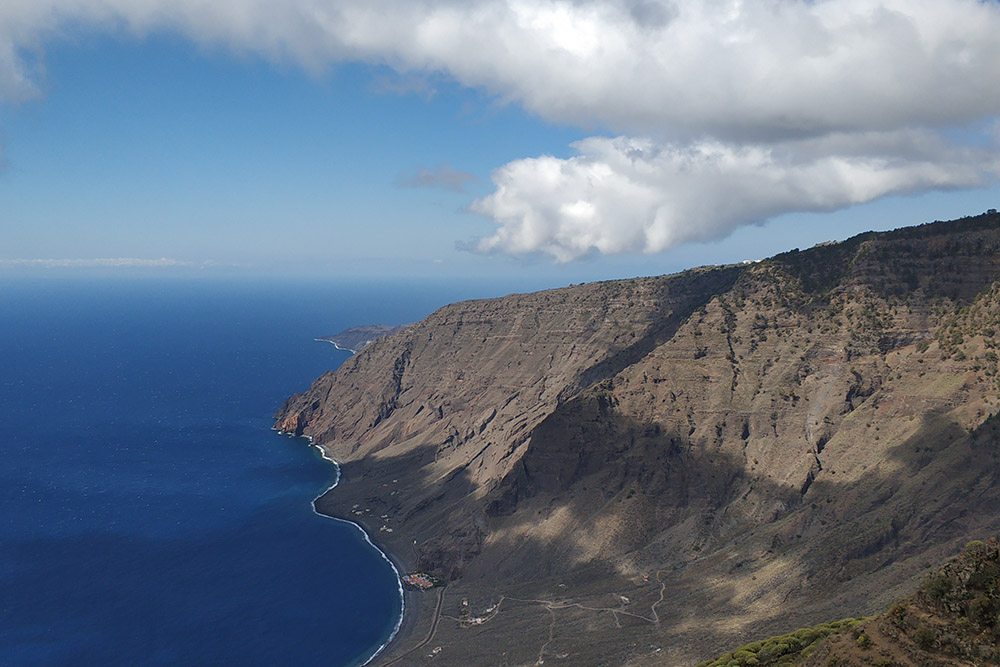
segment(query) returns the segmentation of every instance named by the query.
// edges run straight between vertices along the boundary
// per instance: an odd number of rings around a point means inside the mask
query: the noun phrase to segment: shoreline
[[[405,639],[412,631],[416,618],[415,613],[407,613],[408,608],[414,611],[418,608],[416,592],[404,589],[400,572],[405,570],[402,559],[387,549],[376,544],[371,536],[370,528],[361,522],[322,512],[317,508],[317,501],[339,485],[342,473],[340,463],[333,458],[319,445],[315,443],[312,436],[305,435],[297,436],[291,433],[275,429],[281,435],[307,439],[309,446],[317,450],[322,458],[334,466],[336,473],[333,483],[310,502],[313,513],[321,517],[349,524],[358,529],[367,543],[389,564],[395,575],[401,606],[399,616],[393,629],[387,638],[367,659],[359,663],[361,667],[369,665],[387,649],[395,641]]]
[[[349,352],[353,355],[358,352],[349,348],[345,348],[338,345],[335,341],[321,338],[314,338],[313,340],[316,342],[326,342],[334,345],[337,350]],[[310,437],[308,436],[301,436],[304,437]]]

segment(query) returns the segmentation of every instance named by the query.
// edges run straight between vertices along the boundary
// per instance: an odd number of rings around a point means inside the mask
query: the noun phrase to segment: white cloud
[[[1000,76],[1000,6],[978,0],[719,0],[406,0],[358,3],[353,0],[79,0],[6,0],[0,7],[0,94],[14,99],[34,86],[18,53],[77,25],[142,33],[155,29],[174,29],[202,43],[222,45],[316,68],[349,58],[386,63],[403,72],[443,71],[470,86],[482,86],[551,120],[605,124],[620,131],[673,136],[709,134],[726,140],[851,129],[886,129],[916,123],[961,123],[998,112],[1000,88],[989,84]]]
[[[658,252],[687,242],[720,239],[739,226],[762,221],[786,212],[831,210],[888,195],[937,188],[980,186],[1000,173],[998,158],[983,149],[955,148],[930,135],[910,131],[887,134],[841,135],[764,144],[734,146],[713,140],[677,145],[625,137],[587,139],[574,144],[578,154],[566,160],[548,156],[511,162],[493,173],[496,192],[474,203],[473,210],[491,217],[500,225],[495,234],[478,242],[476,249],[485,252],[501,251],[515,254],[544,252],[564,263],[592,251],[609,254],[631,251]]]
[[[0,102],[36,95],[39,81],[24,54],[78,26],[142,33],[162,29],[178,31],[199,42],[296,62],[315,70],[348,59],[390,65],[404,77],[441,73],[521,106],[545,119],[651,139],[589,139],[577,144],[578,156],[560,162],[547,157],[515,161],[496,170],[497,192],[474,206],[503,225],[482,247],[514,251],[542,250],[566,258],[589,246],[604,252],[665,247],[684,240],[724,234],[733,227],[785,211],[836,207],[894,192],[978,184],[992,172],[983,153],[956,172],[961,146],[930,138],[946,129],[984,124],[1000,115],[1000,3],[989,0],[403,0],[378,2],[341,0],[6,0],[0,7]],[[625,145],[643,147],[633,164],[620,152]],[[915,138],[940,144],[931,152],[908,145]],[[825,180],[821,185],[805,181],[806,173]],[[611,199],[626,212],[612,215]],[[689,190],[709,200],[697,205]],[[613,196],[610,183],[624,190]]]

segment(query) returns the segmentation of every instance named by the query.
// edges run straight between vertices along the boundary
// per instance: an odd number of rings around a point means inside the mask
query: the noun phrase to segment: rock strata
[[[971,218],[860,236],[746,265],[700,268],[675,275],[598,283],[448,306],[391,337],[375,340],[277,411],[276,428],[310,437],[343,464],[344,482],[320,502],[325,511],[342,515],[355,503],[372,532],[410,565],[452,582],[443,592],[443,614],[457,616],[462,598],[476,611],[493,608],[480,625],[441,620],[432,634],[436,663],[692,664],[747,640],[881,608],[914,589],[926,567],[975,535],[1000,533],[1000,450],[997,445],[1000,245],[1000,216],[993,212]]]

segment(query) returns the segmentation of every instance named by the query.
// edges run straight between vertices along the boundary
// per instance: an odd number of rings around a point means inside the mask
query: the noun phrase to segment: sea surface
[[[445,302],[478,295],[474,286],[180,280],[50,279],[0,281],[0,455],[0,664],[142,664],[361,665],[388,639],[399,619],[401,604],[397,580],[389,564],[354,525],[315,515],[310,502],[333,482],[336,469],[305,441],[273,433],[271,415],[285,398],[349,356],[313,338],[362,324],[401,324],[420,319]]]

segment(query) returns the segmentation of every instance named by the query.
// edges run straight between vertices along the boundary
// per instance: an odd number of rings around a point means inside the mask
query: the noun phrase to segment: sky
[[[880,229],[977,214],[1000,202],[1000,5],[994,0],[368,0],[5,0],[0,6],[0,275],[111,272],[159,274],[430,277],[443,279],[518,278],[540,286],[671,272],[698,265],[735,262]]]

